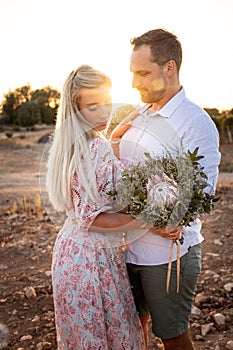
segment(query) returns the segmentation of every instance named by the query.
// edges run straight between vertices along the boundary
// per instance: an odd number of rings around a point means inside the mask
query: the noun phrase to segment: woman
[[[64,84],[56,126],[48,161],[46,182],[50,200],[56,210],[66,210],[67,219],[57,238],[54,249],[52,265],[52,276],[58,347],[59,350],[95,350],[99,349],[104,350],[112,349],[117,350],[144,350],[145,346],[140,322],[136,311],[126,270],[122,248],[122,234],[126,228],[140,228],[141,223],[122,213],[109,213],[112,209],[112,198],[109,194],[114,188],[122,170],[122,163],[114,156],[110,143],[102,137],[100,132],[105,128],[111,112],[111,81],[107,76],[87,65],[82,65],[69,74]],[[99,227],[104,223],[105,229]]]

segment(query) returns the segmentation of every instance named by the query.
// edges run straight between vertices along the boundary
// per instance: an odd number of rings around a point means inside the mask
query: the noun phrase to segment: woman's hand
[[[113,130],[110,136],[110,140],[112,148],[116,157],[119,158],[119,144],[123,135],[124,135],[127,130],[131,127],[132,123],[132,121],[140,114],[136,111],[134,111],[128,116],[119,123]]]
[[[150,228],[150,232],[151,231],[159,235],[164,238],[172,240],[176,240],[181,238],[182,226],[179,226],[175,228],[170,226],[167,226],[167,227],[163,229],[159,229],[155,227]]]
[[[114,141],[118,142],[117,141],[121,139],[121,138],[125,133],[131,126],[132,125],[132,121],[139,115],[139,112],[135,111],[128,116],[124,119],[115,127],[110,136],[110,140],[114,142]]]

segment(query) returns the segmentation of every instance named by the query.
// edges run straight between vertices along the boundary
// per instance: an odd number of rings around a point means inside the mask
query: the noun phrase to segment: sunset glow
[[[90,64],[110,75],[113,83],[113,98],[116,103],[121,102],[136,103],[140,101],[139,93],[132,89],[129,69],[130,49],[130,39],[148,30],[161,27],[167,29],[177,35],[183,45],[183,63],[181,69],[181,83],[185,88],[188,97],[204,107],[215,107],[220,110],[233,108],[233,91],[232,87],[233,69],[233,46],[232,42],[233,32],[232,20],[233,4],[232,0],[198,0],[194,1],[178,0],[169,0],[159,3],[153,0],[117,1],[111,3],[111,9],[108,0],[101,0],[97,2],[89,0],[81,3],[75,0],[43,0],[39,2],[32,0],[0,0],[1,12],[0,30],[1,36],[0,79],[0,100],[4,93],[29,83],[34,90],[49,85],[60,90],[66,77],[72,69],[83,63]]]

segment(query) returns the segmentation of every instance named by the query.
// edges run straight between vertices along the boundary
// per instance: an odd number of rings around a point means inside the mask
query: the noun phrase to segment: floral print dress
[[[58,350],[144,350],[145,348],[140,321],[137,314],[127,273],[122,248],[122,233],[95,233],[88,230],[94,220],[100,212],[111,210],[112,197],[107,193],[114,188],[115,182],[122,172],[122,164],[113,154],[110,144],[104,139],[97,137],[90,144],[93,166],[96,170],[96,176],[100,201],[93,203],[87,194],[79,183],[78,176],[74,174],[72,187],[73,207],[68,213],[68,218],[59,233],[54,248],[52,268],[53,295],[54,301]]]

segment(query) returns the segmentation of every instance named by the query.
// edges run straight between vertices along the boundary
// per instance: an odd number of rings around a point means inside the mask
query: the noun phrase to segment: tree
[[[41,122],[47,124],[53,124],[55,121],[55,119],[59,105],[60,99],[60,93],[57,89],[53,89],[49,86],[47,86],[42,89],[38,89],[34,91],[33,91],[31,99],[33,101],[37,104],[40,110],[41,118]]]
[[[204,108],[207,113],[212,117],[215,117],[220,115],[220,113],[218,109],[216,108]]]
[[[5,100],[5,104],[3,101],[2,108],[2,123],[9,124],[14,124],[14,111],[15,101],[15,97],[13,92],[9,91],[9,93],[4,95]]]
[[[60,95],[59,91],[48,86],[41,89],[32,90],[30,84],[18,88],[14,91],[10,91],[4,95],[4,99],[1,104],[2,114],[2,124],[12,124],[10,125],[18,124],[22,126],[30,126],[40,122],[48,124],[52,124],[54,123],[58,107],[59,107]]]
[[[17,88],[13,91],[9,90],[9,92],[5,94],[4,95],[4,99],[2,103],[1,102],[1,106],[3,117],[3,119],[6,124],[16,124],[16,114],[17,108],[27,101],[29,101],[31,96],[31,88],[30,84],[27,84],[27,85]]]
[[[35,102],[31,101],[27,101],[25,102],[19,106],[16,112],[16,121],[18,125],[23,126],[32,126],[37,123],[40,122],[40,111],[38,107]]]

